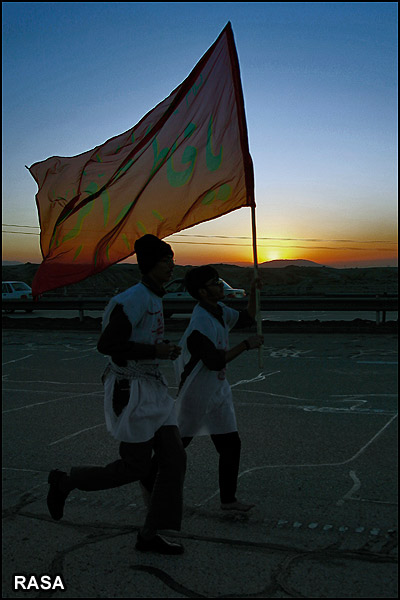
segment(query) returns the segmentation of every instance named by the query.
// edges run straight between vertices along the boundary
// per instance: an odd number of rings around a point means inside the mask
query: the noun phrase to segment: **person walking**
[[[246,351],[258,348],[263,344],[263,336],[253,335],[229,349],[229,333],[233,327],[245,327],[254,323],[256,310],[255,295],[256,286],[261,286],[259,279],[253,283],[247,309],[240,312],[225,305],[222,301],[224,297],[223,285],[216,270],[209,265],[191,269],[186,276],[186,287],[190,294],[199,301],[194,310],[188,327],[180,343],[183,350],[176,362],[178,376],[180,376],[180,389],[177,400],[178,424],[184,447],[187,447],[195,436],[210,435],[219,456],[219,480],[221,509],[246,512],[255,505],[241,502],[236,497],[241,448],[241,442],[237,426],[231,388],[226,378],[226,365]]]
[[[162,305],[163,285],[170,280],[174,265],[172,247],[155,236],[147,234],[135,242],[138,265],[142,274],[142,281],[114,297],[105,309],[101,334],[97,346],[98,351],[110,357],[109,363],[103,376],[105,421],[108,431],[119,443],[119,459],[105,466],[73,466],[68,474],[57,469],[50,472],[48,480],[50,486],[47,498],[48,509],[53,519],[59,520],[63,517],[65,501],[73,489],[92,491],[113,488],[146,478],[149,473],[153,453],[157,460],[157,470],[145,522],[137,535],[136,550],[167,554],[183,554],[183,545],[168,540],[157,532],[164,529],[180,530],[183,506],[183,484],[186,466],[186,454],[178,431],[174,400],[168,393],[167,383],[158,366],[161,360],[175,360],[181,352],[181,347],[164,340],[164,325]]]
[[[225,305],[222,301],[224,297],[224,288],[217,271],[211,266],[202,266],[191,269],[186,275],[185,282],[187,290],[198,302],[194,309],[188,326],[180,343],[182,352],[175,362],[175,368],[179,389],[176,403],[179,429],[185,449],[196,436],[209,435],[219,455],[219,484],[221,509],[248,512],[254,505],[239,501],[236,496],[241,449],[241,441],[238,431],[231,388],[226,378],[226,365],[246,351],[258,348],[263,344],[263,336],[253,335],[229,349],[229,332],[234,327],[245,327],[253,324],[256,312],[256,302],[255,297],[256,287],[261,287],[261,283],[258,279],[253,282],[247,309],[238,311]],[[152,489],[156,467],[156,458],[153,465],[153,474],[141,482],[150,493]]]

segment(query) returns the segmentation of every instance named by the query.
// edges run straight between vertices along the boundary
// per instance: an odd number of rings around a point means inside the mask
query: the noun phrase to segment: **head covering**
[[[215,268],[209,265],[204,266],[196,267],[188,272],[185,277],[185,283],[187,290],[195,299],[199,299],[198,294],[198,290],[203,287],[209,280],[214,278],[219,277],[219,275]]]
[[[151,234],[147,234],[137,240],[136,240],[134,248],[136,253],[138,265],[140,270],[143,275],[149,272],[159,261],[167,256],[173,257],[174,255],[173,251],[170,245]]]

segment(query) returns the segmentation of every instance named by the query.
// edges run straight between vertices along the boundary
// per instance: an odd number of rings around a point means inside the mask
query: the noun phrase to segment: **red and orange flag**
[[[227,213],[244,206],[254,206],[254,186],[253,167],[248,145],[247,130],[238,60],[231,26],[229,22],[220,35],[181,85],[151,111],[133,128],[80,155],[73,157],[53,157],[32,165],[29,170],[38,185],[37,202],[41,231],[41,248],[43,259],[33,282],[33,293],[36,297],[46,291],[82,280],[134,254],[134,241],[148,232],[163,238],[176,232]]]

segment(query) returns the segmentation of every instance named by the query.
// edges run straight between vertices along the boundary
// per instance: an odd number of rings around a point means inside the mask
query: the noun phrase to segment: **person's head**
[[[185,277],[185,283],[187,290],[191,296],[200,301],[207,302],[214,304],[223,299],[224,295],[224,291],[223,284],[220,279],[218,273],[214,267],[207,265],[205,266],[195,267],[188,272]]]
[[[174,254],[170,245],[151,234],[147,234],[135,241],[135,251],[139,268],[142,274],[147,276],[154,280],[157,284],[161,285],[170,280],[174,266]]]

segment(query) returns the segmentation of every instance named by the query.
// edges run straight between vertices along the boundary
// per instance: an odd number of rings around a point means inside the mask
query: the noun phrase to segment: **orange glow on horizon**
[[[341,268],[361,266],[397,266],[397,243],[389,241],[385,243],[349,242],[298,240],[291,241],[281,238],[258,239],[257,250],[259,264],[275,260],[309,260],[323,265]],[[253,265],[253,249],[248,233],[244,232],[244,238],[229,237],[222,239],[210,236],[202,238],[196,237],[187,241],[184,237],[172,236],[166,240],[173,248],[177,265],[193,265],[226,263],[242,265]],[[17,261],[23,263],[29,262],[37,264],[42,262],[38,236],[3,235],[3,261]],[[137,259],[133,256],[125,260],[135,263]]]

